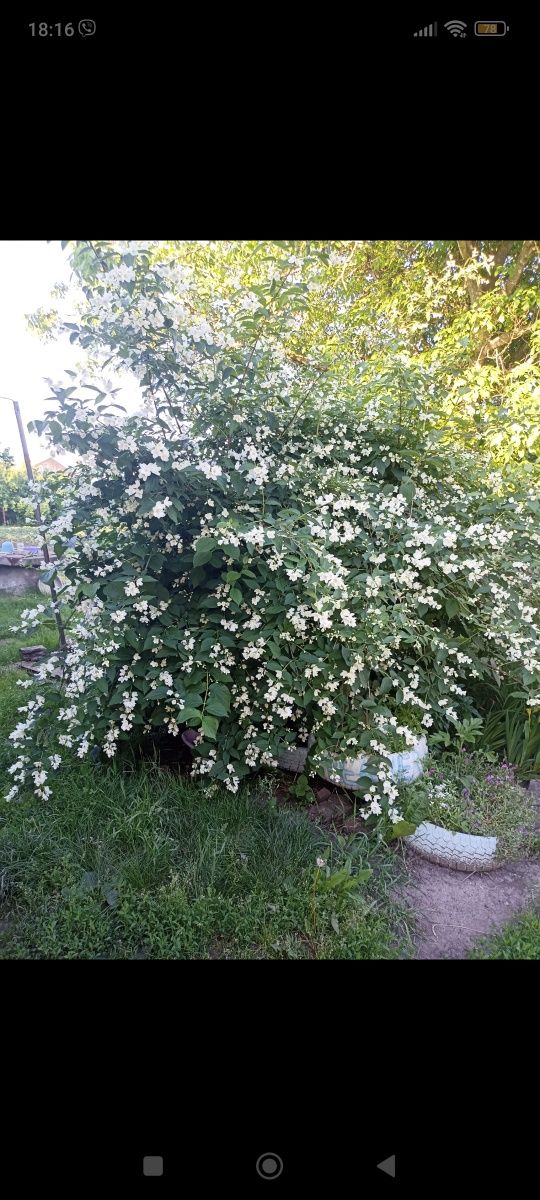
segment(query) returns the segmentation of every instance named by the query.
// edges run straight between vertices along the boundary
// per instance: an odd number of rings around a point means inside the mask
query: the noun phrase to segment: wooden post
[[[29,455],[26,438],[18,402],[12,400],[18,427],[28,479],[31,483],[35,482]],[[52,579],[49,584],[54,607],[55,619],[58,631],[60,648],[65,651],[67,646],[63,624],[58,609],[56,587]],[[34,512],[35,518],[39,527],[43,524],[39,502],[36,499]],[[46,542],[43,539],[43,556],[46,562],[50,565],[50,556]]]

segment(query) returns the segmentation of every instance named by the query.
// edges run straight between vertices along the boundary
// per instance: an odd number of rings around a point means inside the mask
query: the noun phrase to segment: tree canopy
[[[518,463],[524,475],[537,476],[540,423],[540,248],[535,240],[476,241],[166,241],[144,244],[147,269],[167,268],[188,313],[219,340],[218,331],[229,333],[231,369],[244,357],[247,387],[251,367],[260,369],[269,350],[288,367],[298,401],[306,390],[317,395],[334,391],[357,402],[360,393],[369,412],[386,410],[393,421],[439,430],[441,444],[473,448],[486,467],[514,471]],[[116,242],[66,242],[76,277],[96,306],[83,335],[70,324],[72,340],[79,339],[93,366],[107,357],[101,319],[108,305],[110,267],[120,261]],[[127,366],[144,367],[140,328],[133,332],[134,357],[124,344],[120,361]],[[54,310],[33,318],[33,326],[49,337],[55,326]],[[126,286],[134,304],[141,287],[141,277],[134,274]],[[156,346],[155,331],[145,347],[150,354]],[[163,335],[167,336],[170,318],[164,318]],[[130,272],[131,264],[122,260],[121,270]]]

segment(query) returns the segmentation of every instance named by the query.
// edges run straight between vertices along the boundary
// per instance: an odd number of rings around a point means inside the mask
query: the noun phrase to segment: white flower
[[[268,479],[268,465],[258,465],[250,470],[246,475],[246,479],[255,483],[259,486],[262,486]]]
[[[161,470],[160,466],[155,463],[150,463],[148,464],[144,463],[139,466],[138,474],[140,479],[145,480],[149,478],[151,474],[159,475]]]
[[[172,502],[167,496],[163,501],[158,501],[151,510],[150,515],[159,518],[163,518],[166,514],[167,508],[171,506]]]
[[[204,461],[198,464],[198,469],[209,479],[216,479],[222,475],[221,467],[216,463],[208,461]]]
[[[23,739],[27,730],[27,724],[21,722],[16,725],[15,729],[9,734],[10,740],[17,741]]]
[[[169,451],[163,442],[152,443],[148,446],[150,451],[155,458],[160,458],[163,462],[168,462],[170,458],[170,454]]]
[[[317,857],[316,860],[316,864],[319,869],[324,868],[325,866],[325,861],[322,857]]]

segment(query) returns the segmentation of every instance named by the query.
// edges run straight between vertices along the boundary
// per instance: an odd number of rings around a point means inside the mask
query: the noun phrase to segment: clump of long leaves
[[[479,745],[483,749],[491,751],[503,756],[515,769],[517,775],[524,780],[540,776],[540,710],[527,707],[525,698],[519,693],[502,690],[486,717]]]

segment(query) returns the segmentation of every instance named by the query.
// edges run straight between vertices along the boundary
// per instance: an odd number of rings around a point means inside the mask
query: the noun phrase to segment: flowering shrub
[[[53,387],[54,407],[38,427],[55,445],[81,454],[64,512],[47,530],[71,586],[62,594],[69,617],[70,651],[47,662],[12,738],[19,750],[8,800],[31,779],[40,798],[50,795],[49,772],[58,768],[65,748],[82,758],[100,748],[111,759],[123,743],[155,730],[198,729],[194,773],[221,779],[232,792],[250,771],[273,765],[286,745],[315,737],[308,761],[313,770],[326,754],[370,755],[363,812],[401,820],[397,786],[390,780],[389,753],[397,743],[412,746],[421,732],[445,730],[476,714],[471,683],[482,679],[515,682],[539,705],[540,655],[531,597],[537,584],[540,535],[535,529],[537,502],[530,496],[495,497],[475,478],[473,458],[457,463],[454,477],[428,437],[422,444],[401,426],[379,425],[361,398],[341,400],[337,380],[282,361],[280,330],[299,319],[307,286],[293,279],[298,264],[273,258],[266,281],[215,307],[213,322],[200,316],[198,291],[184,270],[151,258],[145,245],[108,250],[86,287],[86,307],[72,333],[93,349],[135,369],[144,387],[145,409],[133,416],[110,414],[105,385],[89,400],[83,383]],[[62,685],[52,674],[61,665]]]

